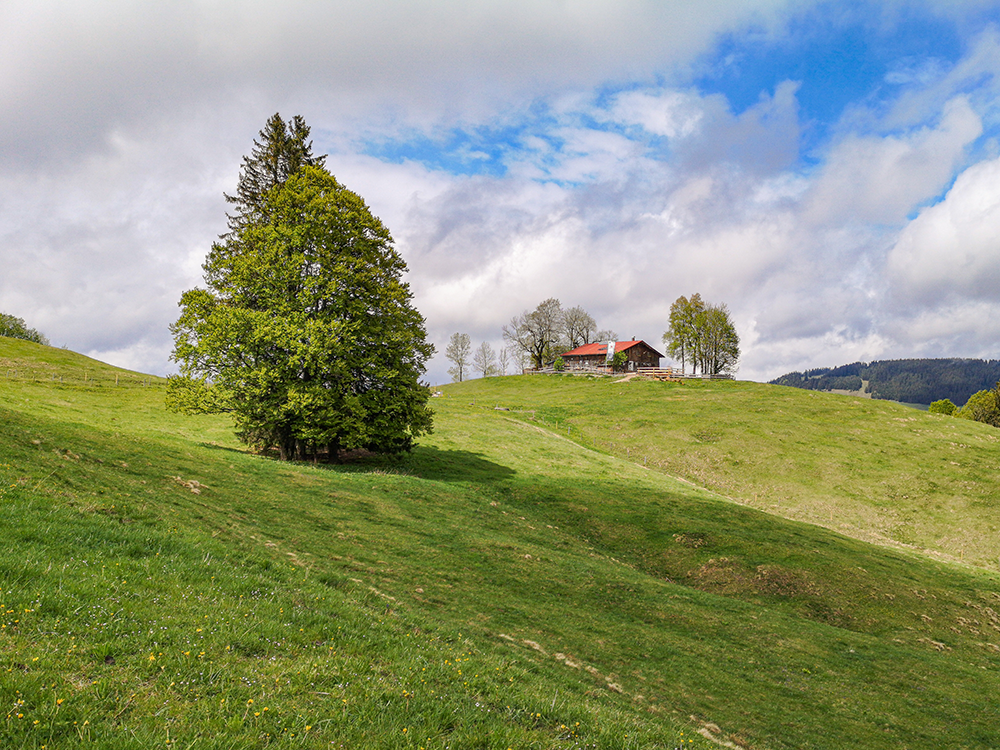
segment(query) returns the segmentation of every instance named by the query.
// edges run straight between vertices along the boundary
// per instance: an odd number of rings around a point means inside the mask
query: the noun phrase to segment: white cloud
[[[957,300],[987,300],[1000,304],[1000,158],[974,165],[961,174],[942,202],[924,209],[902,232],[889,254],[888,269],[895,288],[894,296],[899,300],[934,307],[949,307]]]
[[[696,142],[683,144],[689,150],[685,153],[684,164],[689,168],[703,168],[723,160],[738,165],[744,171],[759,176],[776,174],[794,165],[798,159],[800,134],[797,94],[799,83],[784,80],[776,86],[773,95],[762,93],[757,103],[734,117],[726,101],[720,96],[705,97],[704,105],[707,110],[701,138]]]
[[[658,344],[672,299],[698,290],[711,301],[728,303],[745,338],[744,377],[772,377],[790,369],[939,348],[944,355],[978,352],[1000,335],[981,315],[996,317],[998,252],[992,241],[1000,217],[997,162],[968,166],[942,202],[909,215],[941,194],[976,152],[982,131],[999,123],[1000,36],[992,28],[977,36],[957,64],[909,57],[889,71],[896,100],[858,103],[803,168],[798,81],[784,80],[740,113],[721,95],[703,95],[684,81],[700,55],[726,34],[779,39],[799,2],[542,1],[262,3],[199,0],[172,5],[14,0],[0,7],[0,310],[22,316],[57,342],[139,369],[165,372],[179,293],[200,282],[200,263],[225,222],[222,192],[234,190],[241,157],[270,113],[304,114],[336,177],[363,196],[389,227],[410,267],[409,279],[433,340],[442,345],[456,329],[499,346],[499,328],[513,315],[551,296],[586,307],[602,326]],[[367,144],[422,137],[443,141],[455,130],[473,133],[481,126],[514,132],[492,176],[455,175],[410,160],[392,164],[366,154]],[[488,153],[472,142],[460,156],[477,163]],[[434,371],[446,378],[441,356]]]
[[[957,166],[964,160],[966,148],[982,133],[981,120],[963,95],[945,102],[938,127],[924,127],[903,135],[852,135],[845,138],[833,148],[813,189],[810,208],[813,220],[819,223],[849,221],[880,224],[897,224],[922,202],[934,197],[950,182]]]
[[[749,6],[734,0],[687,1],[665,4],[648,0],[567,3],[556,0],[483,0],[458,4],[420,0],[406,2],[344,0],[326,3],[296,0],[281,3],[202,0],[178,4],[142,2],[122,3],[82,0],[69,5],[53,0],[10,0],[0,10],[0,158],[19,165],[101,149],[107,132],[114,127],[144,125],[174,117],[194,102],[200,107],[258,95],[272,104],[308,101],[309,114],[343,117],[377,114],[425,124],[445,117],[473,119],[492,116],[509,101],[523,102],[560,90],[674,70],[705,49],[718,33],[753,25],[770,27],[789,0],[769,0]]]
[[[775,28],[787,0],[764,1],[752,8],[734,0],[664,4],[645,0],[619,2],[487,1],[469,3],[294,0],[282,3],[199,0],[180,4],[14,0],[0,4],[0,278],[0,308],[23,316],[58,342],[86,352],[107,352],[118,361],[163,373],[179,293],[199,282],[201,261],[225,220],[221,191],[235,188],[239,159],[268,115],[304,113],[319,146],[331,148],[330,169],[367,199],[390,227],[411,267],[414,290],[427,309],[451,308],[434,295],[476,264],[495,268],[494,278],[510,279],[518,264],[504,261],[506,243],[523,237],[523,247],[548,248],[565,226],[534,239],[540,227],[559,224],[547,211],[567,202],[562,190],[523,179],[515,187],[434,173],[416,164],[384,165],[356,152],[359,140],[497,122],[537,99],[568,103],[574,90],[589,100],[595,86],[656,75],[671,76],[722,33],[752,25],[760,29]],[[633,157],[625,140],[569,129],[568,148],[554,163],[562,180],[606,180]]]
[[[891,356],[890,351],[891,341],[875,332],[860,336],[843,327],[838,327],[817,336],[797,338],[785,338],[765,346],[746,347],[747,341],[743,341],[745,354],[741,363],[741,373],[748,371],[757,374],[758,379],[772,379],[788,372],[802,371],[818,367],[829,367],[861,361],[870,361]]]
[[[238,159],[218,143],[222,156],[206,164],[197,150],[191,149],[193,131],[180,127],[153,143],[141,142],[122,134],[114,134],[104,157],[92,156],[53,175],[42,172],[29,178],[17,174],[0,176],[0,239],[4,270],[0,284],[0,309],[15,311],[49,336],[53,343],[86,352],[119,352],[134,347],[150,354],[154,359],[125,359],[159,373],[168,368],[162,352],[169,337],[166,327],[176,318],[180,291],[199,282],[200,266],[214,237],[225,228],[225,205],[221,194]],[[196,126],[201,145],[209,141]],[[217,161],[231,160],[225,167]]]
[[[892,293],[884,273],[884,253],[908,212],[946,185],[981,125],[964,97],[947,103],[936,124],[900,134],[855,136],[838,144],[825,167],[812,174],[787,171],[790,158],[761,158],[761,154],[782,154],[797,143],[796,85],[787,83],[738,118],[719,106],[716,98],[687,98],[688,106],[706,115],[683,137],[693,145],[686,162],[664,161],[649,151],[641,133],[633,140],[621,134],[560,125],[565,145],[560,153],[533,151],[507,179],[455,180],[452,190],[439,194],[440,206],[413,205],[413,214],[437,221],[435,233],[407,234],[410,240],[423,236],[414,285],[426,292],[428,317],[451,330],[467,330],[476,338],[490,338],[510,316],[550,296],[587,307],[603,325],[658,343],[673,298],[698,291],[711,301],[729,303],[738,324],[752,332],[753,350],[744,357],[743,377],[772,378],[787,365],[818,365],[904,354],[913,341],[888,300]],[[643,104],[677,101],[673,91],[661,89],[630,93]],[[583,184],[539,187],[533,176],[570,174]],[[585,120],[564,107],[563,121]],[[586,113],[594,110],[591,101],[576,99]],[[735,147],[743,138],[751,154]],[[432,270],[436,258],[448,271]],[[549,162],[544,170],[532,159]]]
[[[642,146],[622,135],[604,131],[578,127],[558,129],[553,133],[563,144],[555,164],[545,171],[555,180],[574,183],[592,183],[618,180],[634,158],[641,154]]]
[[[642,91],[630,91],[617,95],[609,113],[613,119],[624,124],[640,126],[649,133],[673,139],[686,137],[694,133],[703,116],[701,104],[697,96],[677,91],[667,91],[660,95]]]
[[[905,88],[879,120],[879,127],[889,130],[914,127],[935,116],[945,107],[947,102],[960,95],[968,96],[973,106],[988,115],[988,119],[995,119],[1000,88],[1000,31],[991,25],[972,39],[967,54],[949,69],[937,60],[926,60],[919,63],[907,60],[912,65],[918,66],[905,84]]]

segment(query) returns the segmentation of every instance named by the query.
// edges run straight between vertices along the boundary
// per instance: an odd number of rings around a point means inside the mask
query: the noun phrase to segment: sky
[[[674,299],[697,292],[709,302],[727,305],[741,340],[740,379],[765,381],[790,371],[862,361],[915,357],[1000,357],[1000,1],[797,2],[790,0],[499,0],[231,1],[0,0],[0,311],[23,318],[53,343],[107,362],[152,374],[176,373],[170,331],[182,292],[203,284],[201,263],[227,221],[223,192],[234,193],[241,163],[270,114],[303,115],[327,167],[386,223],[408,268],[407,280],[438,353],[428,366],[427,382],[448,381],[445,344],[456,331],[500,349],[504,323],[550,297],[591,312],[599,327],[659,347]]]

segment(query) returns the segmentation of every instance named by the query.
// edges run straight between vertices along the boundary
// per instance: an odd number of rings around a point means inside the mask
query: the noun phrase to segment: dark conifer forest
[[[859,391],[863,389],[874,398],[926,405],[938,400],[948,399],[961,407],[973,393],[993,387],[1000,378],[1000,360],[954,359],[908,359],[854,363],[831,368],[820,368],[783,375],[769,383],[813,390],[828,391],[836,390]]]

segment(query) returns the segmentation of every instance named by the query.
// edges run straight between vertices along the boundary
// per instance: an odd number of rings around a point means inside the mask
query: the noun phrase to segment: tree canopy
[[[41,333],[35,329],[28,327],[24,319],[5,313],[0,313],[0,336],[11,338],[26,340],[35,343],[45,345],[49,345],[49,340]]]
[[[596,323],[592,316],[579,305],[564,311],[563,316],[563,331],[568,349],[573,349],[597,340],[595,337],[597,332]]]
[[[698,336],[696,343],[698,362],[704,374],[714,375],[721,374],[734,374],[738,366],[740,353],[739,346],[739,339],[726,304],[710,305],[696,316],[696,329]]]
[[[995,427],[1000,427],[1000,381],[993,388],[979,391],[971,396],[963,407],[954,414],[958,417],[985,423]]]
[[[182,374],[169,380],[168,407],[183,411],[232,413],[241,440],[260,449],[277,448],[283,459],[315,457],[324,452],[332,457],[356,448],[392,453],[410,449],[414,438],[430,430],[429,390],[418,382],[434,349],[426,340],[423,317],[412,307],[409,286],[401,280],[406,268],[386,227],[372,214],[361,197],[344,187],[322,166],[303,164],[270,174],[277,180],[260,194],[238,191],[236,221],[211,249],[203,267],[207,289],[193,289],[182,294],[180,318],[171,328],[175,341],[173,356]],[[262,142],[254,145],[274,163],[290,165],[298,158],[299,140],[282,140],[280,128],[262,130]],[[299,134],[309,130],[295,118]]]
[[[958,408],[950,399],[941,399],[931,403],[928,408],[929,413],[944,414],[949,416],[954,415]]]
[[[234,214],[228,215],[229,230],[233,232],[245,227],[250,223],[265,220],[265,198],[271,189],[282,184],[302,166],[324,167],[326,156],[315,156],[312,151],[312,142],[308,140],[310,129],[301,116],[296,115],[287,123],[277,113],[270,117],[260,135],[260,140],[255,139],[251,154],[244,157],[235,196],[224,194],[225,200],[235,206]]]
[[[683,372],[688,362],[697,367],[697,315],[705,310],[705,305],[701,298],[700,294],[696,293],[689,299],[683,296],[679,297],[670,307],[669,327],[663,336],[663,341],[666,345],[668,355],[681,361]]]
[[[623,351],[616,351],[612,357],[612,368],[614,372],[624,372],[628,366],[628,354]]]
[[[696,374],[700,367],[703,374],[713,375],[724,374],[734,374],[738,366],[740,353],[739,338],[726,305],[707,304],[697,293],[688,298],[681,296],[671,306],[668,330],[662,335],[668,355],[681,360],[683,371],[688,363],[692,365],[692,372]]]
[[[511,353],[508,347],[502,347],[497,354],[497,374],[503,376],[507,375],[508,369],[512,360]]]
[[[957,405],[966,403],[973,394],[981,390],[987,390],[1000,379],[1000,361],[952,358],[934,359],[908,359],[852,363],[832,368],[816,368],[802,372],[792,372],[769,382],[775,384],[815,390],[860,390],[864,380],[867,385],[866,391],[872,398],[892,400],[907,403],[927,404],[946,399]]]

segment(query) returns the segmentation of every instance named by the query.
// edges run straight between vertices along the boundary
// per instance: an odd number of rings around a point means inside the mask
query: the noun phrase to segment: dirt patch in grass
[[[722,557],[717,559],[712,558],[690,573],[689,577],[693,578],[697,583],[698,588],[715,593],[727,595],[737,595],[751,592],[753,588],[754,574],[743,566],[728,558]]]
[[[778,565],[762,565],[757,567],[754,579],[755,588],[759,593],[772,596],[791,597],[806,595],[816,595],[820,593],[816,583],[803,571],[792,570]]]
[[[817,585],[805,572],[786,568],[779,565],[761,565],[752,570],[742,563],[726,557],[710,559],[688,575],[696,581],[699,588],[714,593],[739,596],[747,594],[790,598],[804,596],[816,596],[821,593]]]

